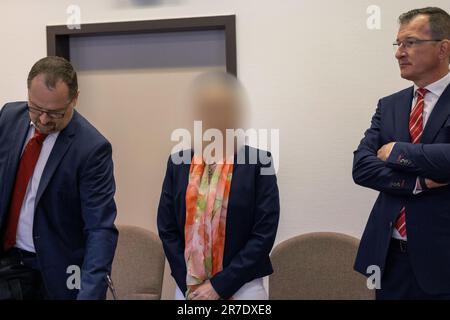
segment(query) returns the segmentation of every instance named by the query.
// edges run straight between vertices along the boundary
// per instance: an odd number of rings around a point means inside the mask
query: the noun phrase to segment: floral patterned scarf
[[[228,200],[232,178],[233,164],[228,162],[214,166],[205,164],[201,157],[195,156],[190,166],[189,181],[186,193],[185,250],[185,258],[187,269],[187,288],[186,297],[200,285],[222,270],[222,266],[224,250],[226,222]]]

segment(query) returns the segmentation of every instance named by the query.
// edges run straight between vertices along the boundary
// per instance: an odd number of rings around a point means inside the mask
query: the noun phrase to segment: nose
[[[400,46],[399,46],[396,51],[395,56],[397,59],[401,59],[401,58],[406,56],[406,51]]]
[[[49,123],[51,119],[49,117],[46,113],[42,113],[39,118],[40,122],[44,125],[48,124]]]

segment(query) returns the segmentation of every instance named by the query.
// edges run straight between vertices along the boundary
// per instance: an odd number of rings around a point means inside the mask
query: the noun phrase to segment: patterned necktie
[[[29,181],[32,176],[41,151],[42,146],[46,136],[35,130],[34,136],[30,139],[25,148],[21,157],[16,177],[9,211],[4,240],[4,247],[5,251],[10,249],[16,244],[16,233],[21,209],[28,185]]]
[[[417,91],[417,100],[415,105],[410,114],[409,127],[411,142],[415,144],[419,143],[423,133],[423,120],[424,98],[427,93],[427,89],[419,88]],[[405,207],[402,207],[398,218],[395,227],[399,233],[402,237],[406,237],[407,233],[406,228],[406,211]]]

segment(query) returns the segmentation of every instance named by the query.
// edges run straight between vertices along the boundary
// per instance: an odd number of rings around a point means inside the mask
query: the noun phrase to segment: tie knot
[[[417,89],[417,92],[419,96],[423,98],[428,92],[428,90],[424,88],[421,88]]]
[[[34,139],[40,144],[42,144],[47,136],[48,135],[40,133],[36,128],[35,131],[33,138]]]

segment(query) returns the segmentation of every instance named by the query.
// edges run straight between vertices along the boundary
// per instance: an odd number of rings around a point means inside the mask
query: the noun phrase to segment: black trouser
[[[419,285],[414,274],[410,261],[408,250],[407,242],[395,239],[392,239],[390,245],[384,272],[381,281],[381,289],[376,290],[376,300],[427,300],[450,299],[450,295],[431,295],[423,291]]]
[[[0,300],[26,300],[45,299],[46,295],[36,255],[33,253],[16,248],[14,248],[0,255]]]

